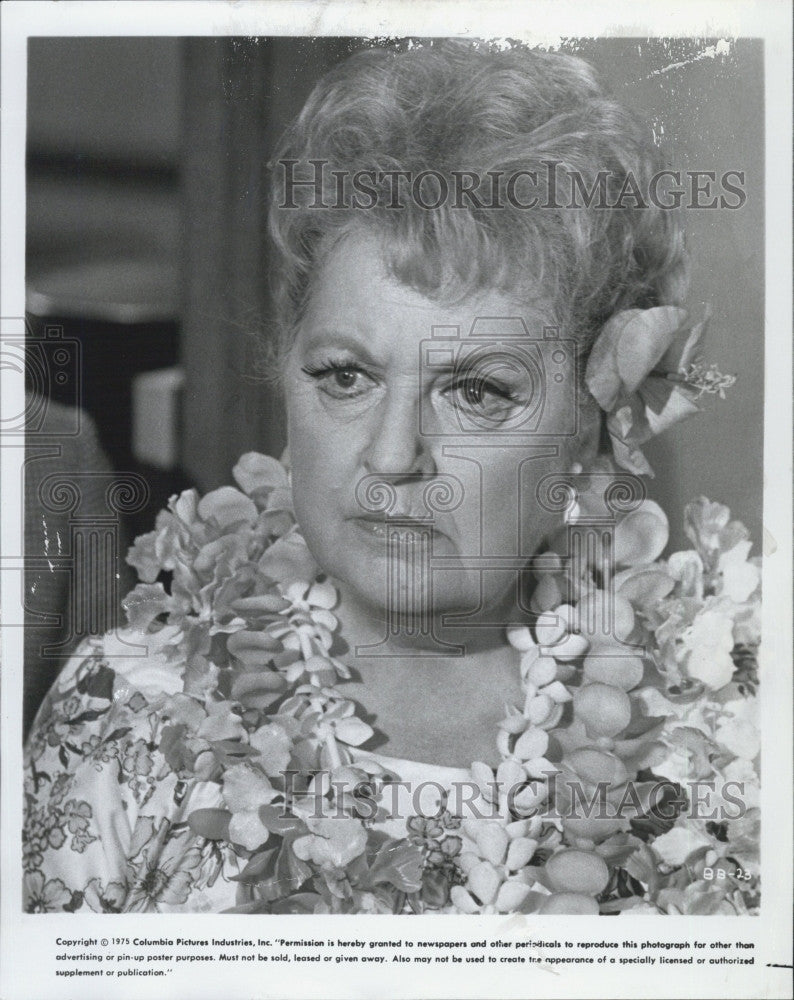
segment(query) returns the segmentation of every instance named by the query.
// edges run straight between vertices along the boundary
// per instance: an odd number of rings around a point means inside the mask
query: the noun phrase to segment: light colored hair
[[[304,188],[295,208],[284,208],[283,174],[278,161],[295,160],[294,177],[312,177],[312,160],[327,161],[325,201],[336,201],[335,170],[348,177],[359,171],[437,171],[453,183],[453,172],[537,171],[541,185],[548,174],[547,161],[558,161],[560,170],[577,173],[589,189],[604,170],[613,197],[630,173],[644,192],[652,176],[666,166],[648,123],[604,95],[590,66],[577,58],[517,46],[504,50],[485,44],[446,40],[411,48],[373,47],[349,57],[321,79],[275,155],[269,227],[276,251],[272,276],[277,326],[283,347],[288,345],[311,291],[311,279],[327,253],[345,234],[360,227],[380,238],[393,277],[430,298],[449,299],[488,289],[504,290],[521,300],[538,296],[555,303],[555,322],[586,351],[596,330],[617,310],[679,302],[686,285],[686,263],[678,212],[656,206],[611,208],[585,207],[455,207],[451,199],[430,211],[408,198],[399,210],[389,206],[390,188],[381,185],[373,208],[312,209],[313,193]]]

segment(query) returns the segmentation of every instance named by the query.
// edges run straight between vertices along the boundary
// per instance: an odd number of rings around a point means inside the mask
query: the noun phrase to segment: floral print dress
[[[143,911],[217,911],[234,905],[237,886],[231,879],[240,872],[236,857],[211,841],[193,834],[187,820],[193,809],[222,807],[219,785],[197,779],[182,780],[160,750],[163,727],[167,721],[160,711],[165,699],[182,688],[181,669],[168,663],[154,636],[126,632],[93,641],[70,660],[42,705],[26,750],[25,773],[26,822],[23,838],[26,910],[33,912],[56,911],[132,912]]]
[[[25,826],[23,836],[25,907],[28,912],[218,912],[235,907],[249,898],[237,880],[246,863],[229,844],[195,834],[188,819],[195,810],[224,809],[221,785],[192,776],[184,779],[163,752],[163,730],[172,721],[162,708],[183,690],[182,665],[171,663],[163,648],[170,636],[167,631],[153,635],[130,630],[96,639],[84,645],[63,670],[39,712],[25,754]],[[358,752],[389,767],[410,790],[423,781],[448,786],[469,776],[465,769],[440,767]],[[214,740],[234,737],[235,719],[217,715],[205,726],[199,738]],[[393,836],[405,836],[409,791],[382,827]],[[440,800],[436,791],[436,801],[423,800],[423,812],[435,812]],[[459,839],[453,835],[445,839],[454,844]]]

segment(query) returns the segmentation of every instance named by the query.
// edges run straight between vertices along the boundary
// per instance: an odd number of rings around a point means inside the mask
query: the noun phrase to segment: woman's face
[[[518,306],[501,292],[490,292],[449,305],[440,304],[397,282],[388,275],[377,240],[353,234],[336,245],[315,277],[309,303],[287,361],[285,382],[295,511],[307,544],[324,571],[343,585],[343,592],[381,620],[397,586],[404,604],[432,601],[432,614],[479,611],[496,625],[515,603],[519,569],[561,517],[538,504],[536,486],[548,473],[568,471],[574,377],[568,342],[555,347],[542,339],[551,308]],[[540,386],[537,361],[541,355],[548,385]],[[528,333],[521,332],[516,316],[523,317]],[[376,491],[379,477],[388,484],[385,491]],[[392,544],[387,552],[387,526]]]

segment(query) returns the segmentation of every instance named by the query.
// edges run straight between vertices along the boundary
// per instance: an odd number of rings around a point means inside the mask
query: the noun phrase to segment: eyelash
[[[339,391],[333,391],[330,381],[324,388],[323,382],[328,380],[329,376],[342,373],[361,375],[373,381],[373,376],[364,368],[356,362],[331,359],[322,362],[313,364],[308,364],[302,367],[301,371],[318,383],[321,389],[333,399],[350,399],[355,398],[363,393],[364,389],[349,391],[340,385],[335,388]]]
[[[367,375],[366,370],[354,362],[344,362],[329,360],[325,362],[312,365],[308,364],[302,367],[302,372],[308,376],[315,379],[334,372],[346,372],[353,371]]]
[[[508,402],[518,402],[520,397],[516,391],[485,378],[468,377],[459,380],[448,388],[453,391],[459,391],[465,387],[470,386],[475,386],[480,389],[488,392]]]

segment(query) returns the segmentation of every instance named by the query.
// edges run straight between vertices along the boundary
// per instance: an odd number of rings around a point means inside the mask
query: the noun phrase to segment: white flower
[[[737,808],[736,799],[740,800],[745,809],[758,808],[760,804],[760,792],[758,775],[751,761],[738,757],[722,770],[723,786],[718,785],[716,789],[721,799],[715,803],[718,808],[728,811],[727,815],[734,815]],[[725,789],[725,783],[733,783],[729,788]],[[730,795],[730,800],[725,797],[726,790]]]
[[[364,851],[367,843],[367,833],[357,819],[336,817],[324,818],[307,817],[306,824],[311,832],[296,839],[293,846],[294,853],[301,860],[308,861],[327,869],[344,868]]]
[[[255,850],[268,840],[269,832],[261,821],[257,810],[246,810],[233,815],[229,824],[229,838],[232,843],[240,845],[248,850]]]
[[[710,740],[696,729],[682,726],[675,729],[666,741],[668,745],[668,754],[665,759],[654,764],[654,771],[670,780],[683,784],[689,781],[705,779],[711,776],[713,769],[709,762],[708,752],[711,747]]]
[[[653,842],[653,849],[664,863],[674,867],[683,864],[692,853],[703,847],[711,846],[712,838],[706,833],[702,822],[692,819],[681,821],[668,832],[656,838]]]
[[[716,739],[732,753],[739,757],[748,760],[753,759],[760,750],[760,733],[752,724],[743,720],[731,720],[720,725],[716,733]]]
[[[683,596],[692,597],[698,600],[702,600],[703,594],[703,564],[701,558],[695,550],[684,550],[672,554],[667,563],[667,571],[676,581],[680,583]]]
[[[722,577],[721,594],[740,604],[745,602],[757,588],[760,578],[760,571],[758,567],[746,559],[753,544],[749,541],[741,541],[728,551],[719,555],[718,570]]]
[[[259,763],[267,774],[277,776],[286,769],[289,762],[291,747],[291,740],[283,727],[276,723],[269,723],[258,728],[250,737],[250,744],[260,755]]]
[[[720,610],[709,609],[701,612],[684,632],[682,638],[690,651],[686,664],[687,671],[690,676],[701,681],[709,687],[716,690],[726,685],[733,678],[734,664],[730,654],[734,644],[732,618]]]
[[[644,714],[648,716],[676,716],[680,718],[684,716],[687,706],[681,703],[674,703],[665,698],[659,689],[654,687],[644,687],[633,693],[645,710]]]
[[[701,681],[712,689],[717,690],[729,683],[733,676],[734,666],[730,653],[717,647],[702,646],[692,651],[687,662],[687,671],[691,677]]]
[[[515,648],[523,652],[533,649],[536,645],[528,627],[513,627],[507,629],[506,637],[509,643]]]
[[[200,518],[205,521],[213,518],[221,528],[225,529],[238,524],[245,524],[251,526],[256,523],[257,515],[257,508],[251,499],[233,487],[223,486],[207,494],[199,501],[197,511]]]
[[[233,477],[246,494],[250,494],[261,488],[286,488],[288,484],[287,474],[282,464],[272,457],[254,452],[249,452],[242,455],[232,470]]]
[[[724,713],[720,719],[715,734],[716,740],[737,757],[747,760],[753,760],[760,751],[760,733],[756,724],[755,699],[738,699],[725,704]]]
[[[489,861],[478,861],[470,865],[466,886],[452,886],[450,897],[453,905],[459,912],[470,914],[479,913],[507,913],[516,911],[525,900],[530,890],[529,884],[518,878],[509,878],[504,880],[500,872]]]
[[[761,602],[756,599],[737,611],[734,630],[734,638],[737,644],[752,646],[760,642],[761,632]]]
[[[124,672],[117,675],[116,681],[118,690],[125,683],[131,691],[136,690],[148,697],[156,697],[160,695],[176,695],[184,691],[184,661],[170,657],[168,647],[182,641],[182,630],[174,625],[167,625],[155,633],[145,635],[144,644],[141,646],[141,634],[133,629],[126,629],[108,633],[103,639],[103,652],[112,665],[114,657],[126,657]],[[130,648],[144,650],[146,655],[130,656]],[[123,697],[117,693],[116,698]]]
[[[522,761],[541,757],[545,754],[548,747],[549,739],[548,733],[544,730],[538,727],[530,726],[519,738],[515,745],[514,752],[515,756]]]

